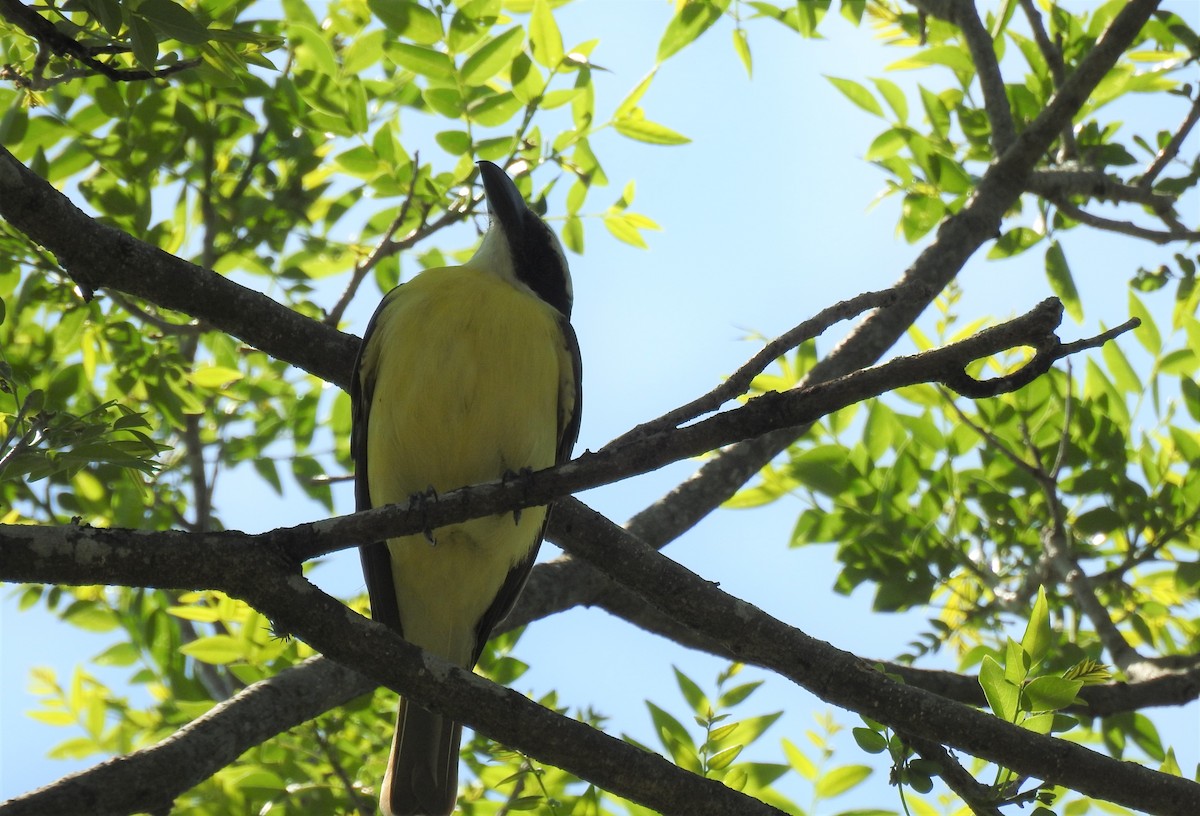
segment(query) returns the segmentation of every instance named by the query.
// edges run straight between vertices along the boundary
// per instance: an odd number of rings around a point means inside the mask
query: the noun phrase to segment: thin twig
[[[903,296],[905,287],[894,287],[889,289],[864,293],[826,308],[771,341],[719,385],[705,394],[655,419],[637,426],[608,444],[614,446],[670,428],[676,427],[697,417],[714,411],[730,400],[745,394],[753,380],[773,362],[801,344],[820,335],[835,323],[852,318],[869,310],[890,306]]]
[[[958,795],[976,816],[1005,816],[996,805],[996,796],[992,788],[979,782],[955,760],[952,754],[942,745],[934,741],[905,734],[904,739],[922,758],[938,766],[938,775],[954,793]]]
[[[1120,221],[1099,216],[1084,210],[1064,198],[1056,198],[1051,200],[1058,209],[1076,221],[1100,229],[1137,238],[1161,245],[1165,245],[1179,241],[1194,242],[1200,240],[1200,231],[1188,230],[1181,231],[1174,229],[1169,231],[1149,229],[1126,221]]]
[[[1044,27],[1041,14],[1031,0],[1020,0],[1021,6],[1028,20],[1035,42],[1049,66],[1055,89],[1061,88],[1066,79],[1066,71],[1060,47],[1051,42]],[[1073,157],[1078,153],[1071,124],[1067,122],[1062,131],[1062,146],[1057,160],[1061,161]]]
[[[1200,92],[1192,101],[1192,105],[1186,118],[1166,145],[1159,152],[1138,182],[1139,186],[1149,188],[1158,176],[1177,155],[1185,139],[1200,118]]]

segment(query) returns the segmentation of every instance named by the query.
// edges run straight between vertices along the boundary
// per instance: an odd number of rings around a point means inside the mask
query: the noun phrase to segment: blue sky
[[[915,82],[942,88],[949,80],[935,70],[886,73],[885,68],[905,55],[831,15],[822,40],[806,41],[765,20],[748,25],[755,75],[749,79],[733,51],[729,24],[720,24],[664,66],[642,102],[649,117],[693,138],[692,144],[664,149],[629,141],[609,131],[594,142],[613,187],[592,197],[589,211],[600,211],[631,178],[638,186],[632,209],[654,218],[664,230],[647,234],[648,251],[621,245],[595,220],[587,226],[587,252],[572,260],[576,302],[574,321],[584,354],[585,406],[579,449],[595,449],[632,426],[708,390],[759,348],[754,335],[774,336],[832,302],[892,283],[921,250],[896,236],[899,198],[869,206],[884,185],[884,174],[861,158],[884,123],[846,101],[821,75],[857,79],[884,75],[915,93]],[[747,601],[841,648],[870,657],[893,657],[922,628],[926,614],[871,615],[869,591],[843,597],[832,593],[833,548],[786,549],[800,501],[786,499],[762,510],[717,512],[666,550],[667,554]],[[724,662],[673,646],[595,610],[576,609],[530,626],[516,653],[534,667],[514,685],[536,696],[557,688],[561,704],[593,707],[610,717],[612,729],[656,746],[644,699],[686,717],[670,666],[677,666],[708,690]],[[0,632],[5,652],[0,683],[0,800],[87,765],[42,760],[49,747],[73,734],[37,724],[21,713],[35,705],[26,691],[30,666],[51,665],[66,679],[75,662],[101,652],[110,641],[73,630],[40,613],[18,615],[5,597]],[[611,111],[650,68],[671,4],[646,0],[582,0],[556,14],[567,45],[599,37],[592,59],[610,71],[595,73],[598,112]],[[1079,228],[1062,239],[1086,308],[1083,325],[1065,325],[1064,340],[1123,322],[1127,313],[1125,283],[1140,265],[1152,266],[1173,252]],[[1039,250],[999,264],[974,258],[960,276],[962,322],[1023,312],[1050,294]],[[324,511],[292,490],[283,501],[237,471],[223,483],[215,503],[226,526],[252,532],[321,517]],[[745,715],[787,710],[763,741],[776,750],[782,737],[809,749],[804,733],[828,706],[786,682],[772,679],[742,710]],[[627,519],[694,471],[696,462],[684,462],[580,497],[618,522]],[[1186,770],[1200,762],[1200,706],[1156,718]],[[1176,126],[1184,107],[1142,98],[1122,109],[1123,118],[1143,133]],[[364,591],[356,555],[340,554],[317,572],[319,582],[342,596]],[[854,801],[834,804],[900,808],[883,770],[877,770]],[[405,122],[406,147],[428,159],[437,151],[428,122]],[[360,334],[375,302],[363,296],[345,328]],[[848,740],[840,740],[837,762],[865,762]],[[792,782],[784,789],[806,808],[809,789]],[[339,512],[353,510],[349,486],[336,490]],[[1197,7],[1185,1],[1170,4],[1199,24]],[[1170,308],[1165,295],[1148,299],[1159,315]],[[836,719],[848,728],[858,723],[855,715],[835,710]],[[827,349],[841,336],[836,328],[819,345]],[[1137,360],[1137,345],[1126,338],[1121,346]],[[1195,221],[1195,200],[1183,215]],[[97,673],[119,683],[120,673]],[[764,676],[749,668],[743,678]]]

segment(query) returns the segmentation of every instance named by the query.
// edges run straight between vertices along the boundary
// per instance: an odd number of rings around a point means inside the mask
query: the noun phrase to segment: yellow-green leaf
[[[847,765],[835,768],[823,774],[815,783],[814,790],[815,795],[820,798],[832,798],[848,791],[858,785],[870,775],[872,770],[869,766],[861,765]]]
[[[204,368],[198,369],[189,376],[189,380],[195,385],[202,388],[219,389],[242,378],[243,373],[235,369],[219,366],[211,366]]]
[[[733,34],[733,41],[734,49],[747,72],[748,77],[752,77],[753,71],[752,57],[748,41],[748,37],[744,29],[739,27],[734,29]]]
[[[179,651],[184,654],[202,662],[217,665],[223,665],[244,658],[246,651],[246,645],[239,640],[228,635],[214,635],[204,637],[180,647]]]
[[[1062,301],[1067,313],[1078,323],[1083,322],[1083,309],[1078,292],[1061,246],[1057,241],[1052,241],[1045,254],[1045,270],[1052,290],[1058,298]]]
[[[668,24],[659,45],[657,56],[657,61],[662,62],[695,40],[719,19],[724,9],[728,7],[730,0],[687,0]]]
[[[553,69],[562,61],[564,54],[562,38],[547,0],[535,0],[529,25],[529,34],[532,53],[535,60],[545,67]]]
[[[691,139],[662,125],[637,116],[630,116],[614,121],[614,127],[618,133],[632,139],[652,144],[667,145],[676,145],[689,143]]]
[[[498,36],[488,41],[464,62],[460,71],[463,82],[469,85],[482,85],[508,66],[520,51],[524,41],[524,30],[519,26],[514,26]]]
[[[428,47],[406,43],[393,43],[387,46],[387,53],[390,59],[402,68],[428,77],[440,79],[451,79],[454,75],[454,64],[448,55]]]
[[[825,76],[828,81],[853,103],[864,110],[877,116],[883,117],[883,111],[878,102],[866,87],[852,80],[829,76]]]

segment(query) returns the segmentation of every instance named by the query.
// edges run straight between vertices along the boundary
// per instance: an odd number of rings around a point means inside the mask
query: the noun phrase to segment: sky
[[[585,401],[578,451],[596,449],[633,426],[703,393],[757,350],[760,336],[775,336],[837,300],[892,284],[926,244],[909,245],[896,233],[899,199],[871,204],[884,186],[885,174],[861,158],[884,123],[851,104],[822,77],[888,77],[910,91],[910,105],[916,112],[915,82],[943,88],[949,79],[933,69],[915,73],[885,70],[904,53],[881,46],[867,25],[858,30],[832,14],[820,40],[804,40],[768,20],[747,25],[755,63],[751,80],[734,53],[730,26],[724,22],[665,64],[642,102],[648,117],[692,138],[689,145],[665,148],[632,142],[608,130],[593,141],[613,186],[591,198],[587,209],[598,213],[632,179],[637,183],[633,210],[657,220],[663,231],[646,233],[649,250],[619,244],[596,220],[588,224],[586,253],[571,260],[575,292],[575,326],[583,352]],[[836,571],[832,547],[786,548],[801,500],[790,497],[763,509],[715,512],[665,552],[728,591],[818,638],[865,657],[893,658],[924,627],[927,614],[871,614],[869,589],[844,597],[831,591]],[[657,746],[645,704],[647,699],[685,719],[687,712],[670,667],[676,666],[708,691],[725,662],[666,643],[596,610],[576,609],[530,625],[515,654],[533,666],[514,686],[537,697],[555,688],[563,705],[594,708],[610,717],[611,730]],[[0,620],[0,801],[92,763],[47,762],[43,755],[72,732],[40,725],[23,713],[36,704],[26,687],[31,666],[52,665],[64,679],[76,662],[104,651],[111,640],[77,631],[38,611],[18,615],[6,590]],[[652,0],[582,0],[555,13],[567,46],[599,37],[592,59],[609,70],[594,73],[598,112],[611,111],[650,69],[672,6]],[[1179,248],[1161,249],[1079,228],[1061,239],[1087,310],[1082,325],[1065,324],[1064,339],[1086,336],[1127,319],[1126,282],[1140,265],[1153,266]],[[1000,264],[974,257],[962,273],[961,322],[1023,313],[1050,294],[1039,250]],[[292,488],[283,500],[236,470],[220,487],[215,504],[227,528],[254,532],[324,517],[324,511]],[[789,683],[773,678],[738,712],[745,716],[785,710],[753,758],[777,760],[784,737],[813,753],[804,732],[817,728],[814,716],[831,710],[848,732],[858,716],[831,708]],[[652,502],[696,470],[691,460],[579,496],[619,523]],[[1155,718],[1186,771],[1200,763],[1200,705]],[[364,591],[356,554],[342,552],[314,573],[319,584],[344,597]],[[1136,99],[1121,114],[1142,133],[1176,126],[1184,105]],[[869,805],[901,808],[884,770],[877,770],[861,790],[820,810]],[[414,118],[403,123],[407,149],[436,154],[431,126]],[[344,328],[360,335],[375,303],[362,296]],[[845,736],[837,741],[839,764],[866,761]],[[809,791],[793,779],[782,789],[807,809]],[[339,513],[354,509],[349,485],[334,490]],[[1200,26],[1200,4],[1168,3]],[[1147,299],[1158,315],[1170,309],[1166,295]],[[828,350],[846,327],[835,327],[818,345]],[[1137,363],[1138,345],[1127,337],[1120,345]],[[119,685],[121,672],[95,672]],[[943,657],[925,666],[953,668]],[[1197,220],[1194,198],[1184,220]],[[767,676],[749,668],[742,679]],[[1195,134],[1184,152],[1196,152]],[[548,544],[542,558],[559,554]]]

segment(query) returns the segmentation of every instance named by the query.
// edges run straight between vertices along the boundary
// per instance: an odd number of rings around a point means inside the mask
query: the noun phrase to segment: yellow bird
[[[355,364],[351,392],[354,415],[352,447],[356,471],[356,502],[359,510],[403,501],[430,488],[441,492],[567,461],[579,432],[582,361],[571,324],[572,290],[567,262],[555,233],[527,206],[513,181],[497,165],[482,160],[478,163],[491,220],[478,252],[462,266],[429,269],[387,293],[369,323]],[[525,583],[543,537],[548,509],[541,507],[477,519],[360,548],[373,618],[394,628],[410,642],[466,669],[473,668],[494,626],[509,612]],[[402,698],[381,795],[381,809],[388,816],[438,816],[455,810],[461,725]]]

